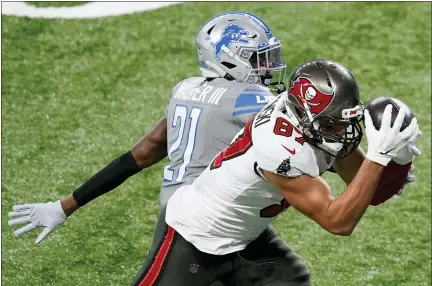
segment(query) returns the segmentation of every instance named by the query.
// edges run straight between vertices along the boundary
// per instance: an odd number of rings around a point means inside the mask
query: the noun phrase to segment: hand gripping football
[[[399,190],[403,188],[404,184],[411,166],[411,163],[404,165],[398,165],[392,160],[385,168],[382,174],[374,196],[370,204],[376,206],[386,201],[399,192]],[[402,106],[405,106],[406,110],[404,121],[401,127],[401,131],[405,129],[411,122],[414,117],[412,110],[404,103],[396,98],[385,96],[381,96],[370,101],[365,107],[369,112],[375,128],[379,129],[385,107],[389,104],[393,105],[391,125],[392,127],[398,112]]]
[[[369,112],[373,123],[375,128],[378,129],[382,126],[380,126],[385,107],[389,104],[393,105],[392,117],[391,122],[391,127],[393,124],[401,107],[404,106],[406,109],[405,117],[403,123],[401,127],[401,131],[405,129],[411,122],[411,120],[415,117],[412,111],[406,104],[399,100],[395,98],[387,96],[382,96],[374,99],[369,102],[365,107]]]

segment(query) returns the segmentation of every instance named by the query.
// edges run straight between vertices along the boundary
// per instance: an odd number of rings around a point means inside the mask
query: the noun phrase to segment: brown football
[[[365,107],[369,112],[373,123],[375,128],[379,130],[381,126],[380,125],[385,108],[389,104],[393,105],[391,125],[392,127],[398,113],[394,111],[399,111],[402,106],[405,106],[406,110],[405,118],[401,128],[401,131],[405,129],[411,122],[414,117],[414,115],[412,111],[405,103],[398,99],[392,97],[386,96],[381,96],[369,101]]]
[[[395,195],[399,190],[403,188],[405,180],[408,174],[411,164],[403,165],[399,165],[391,161],[384,169],[375,194],[370,204],[376,206],[386,201]],[[393,105],[391,125],[392,126],[397,116],[398,112],[402,106],[406,106],[406,112],[404,120],[401,127],[401,131],[405,129],[411,122],[414,115],[411,109],[403,102],[395,98],[387,96],[381,96],[370,101],[365,107],[369,112],[373,123],[376,129],[379,129],[383,114],[386,106],[389,104]]]

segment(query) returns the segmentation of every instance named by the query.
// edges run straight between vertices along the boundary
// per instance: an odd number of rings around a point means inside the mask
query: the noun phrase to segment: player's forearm
[[[166,147],[163,145],[148,149],[144,155],[135,153],[134,157],[134,149],[130,152],[124,154],[112,162],[106,167],[96,174],[86,182],[78,189],[74,193],[60,201],[66,216],[69,216],[80,207],[100,196],[114,189],[124,182],[129,177],[139,172],[141,169],[149,167],[158,162],[166,156]],[[140,156],[140,164],[136,161],[135,156]],[[130,158],[124,158],[128,156]]]
[[[76,190],[72,193],[73,198],[78,205],[78,206],[82,206],[96,198],[114,189],[125,181],[129,177],[139,172],[141,169],[137,164],[130,151],[118,157],[105,167],[93,176]]]
[[[369,160],[365,159],[362,165],[354,178],[346,188],[344,192],[331,202],[328,208],[328,217],[330,218],[331,232],[340,235],[350,235],[370,204],[370,202],[373,197],[382,172],[384,168],[383,166]]]
[[[60,202],[68,209],[63,208],[66,214],[69,215],[75,210],[102,195],[116,188],[131,176],[137,173],[143,169],[151,166],[158,162],[162,159],[167,156],[167,124],[166,118],[162,118],[149,134],[148,134],[128,152],[118,157],[92,177],[75,191],[73,192],[72,196],[64,199]]]

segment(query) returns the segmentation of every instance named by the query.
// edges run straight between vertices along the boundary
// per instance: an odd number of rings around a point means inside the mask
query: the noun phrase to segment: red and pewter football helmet
[[[359,89],[355,79],[351,73],[344,67],[340,64],[331,60],[315,60],[307,62],[296,68],[290,78],[287,93],[286,107],[290,110],[297,120],[295,120],[303,131],[308,143],[333,156],[339,158],[345,157],[355,150],[360,143],[363,135],[360,125],[363,115],[363,106],[359,99]]]

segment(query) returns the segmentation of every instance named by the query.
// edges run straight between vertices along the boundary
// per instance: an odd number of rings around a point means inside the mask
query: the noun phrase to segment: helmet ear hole
[[[221,64],[228,68],[228,69],[232,69],[236,67],[236,65],[225,61],[224,60]]]
[[[321,63],[320,63],[316,61],[314,61],[315,66],[318,67],[322,67]]]
[[[215,26],[214,24],[207,32],[208,35],[210,35]]]

